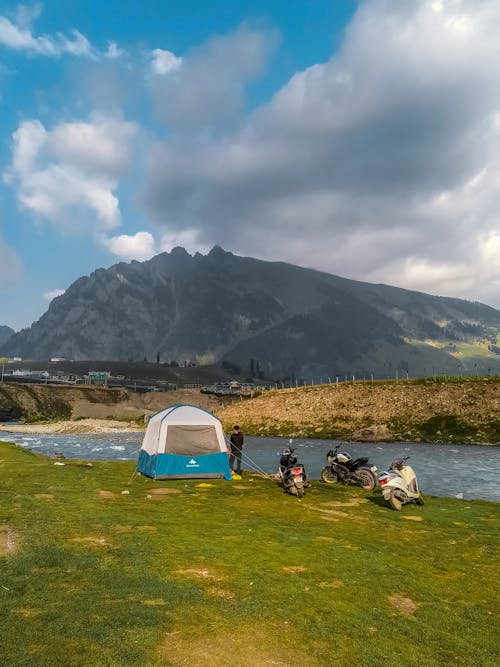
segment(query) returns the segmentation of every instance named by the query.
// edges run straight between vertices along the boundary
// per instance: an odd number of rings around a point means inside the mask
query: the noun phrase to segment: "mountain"
[[[9,327],[4,325],[0,325],[0,346],[7,342],[7,341],[15,332],[14,330]]]
[[[21,356],[30,359],[47,359],[53,356],[75,359],[175,361],[190,360],[201,364],[225,361],[239,366],[245,374],[270,378],[287,377],[308,379],[357,375],[388,377],[407,372],[412,376],[440,373],[473,373],[500,372],[500,311],[483,304],[380,285],[359,282],[281,262],[268,262],[234,255],[216,246],[206,255],[190,255],[181,247],[143,262],[120,263],[77,280],[63,294],[52,301],[47,312],[29,328],[12,336],[0,349],[0,354]]]

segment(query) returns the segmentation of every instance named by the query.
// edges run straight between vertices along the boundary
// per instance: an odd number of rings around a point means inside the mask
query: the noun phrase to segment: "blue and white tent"
[[[154,479],[197,478],[224,478],[231,481],[227,447],[220,420],[208,411],[193,405],[180,404],[167,407],[150,417],[139,455],[137,471]]]

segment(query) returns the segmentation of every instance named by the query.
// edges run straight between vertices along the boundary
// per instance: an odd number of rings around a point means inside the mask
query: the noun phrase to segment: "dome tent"
[[[231,481],[227,447],[220,420],[209,412],[197,406],[184,404],[179,404],[165,408],[150,417],[139,455],[137,471],[154,479],[197,478],[215,478],[222,477]]]

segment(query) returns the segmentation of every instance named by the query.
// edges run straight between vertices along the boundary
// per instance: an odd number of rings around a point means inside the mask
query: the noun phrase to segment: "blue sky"
[[[18,329],[32,323],[47,309],[51,298],[81,276],[120,261],[143,260],[178,245],[203,253],[216,243],[238,254],[287,261],[354,278],[476,300],[500,307],[500,228],[497,204],[500,192],[500,77],[498,73],[500,8],[494,0],[288,0],[95,2],[91,1],[18,3],[0,2],[0,323]]]

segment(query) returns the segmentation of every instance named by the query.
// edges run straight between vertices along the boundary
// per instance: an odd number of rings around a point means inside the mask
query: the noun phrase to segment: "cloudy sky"
[[[29,325],[45,311],[51,300],[80,276],[121,261],[144,260],[178,245],[203,253],[216,244],[237,254],[286,261],[369,282],[382,282],[443,295],[458,296],[500,307],[500,4],[497,0],[207,0],[47,1],[22,4],[0,1],[0,322],[16,329]]]

